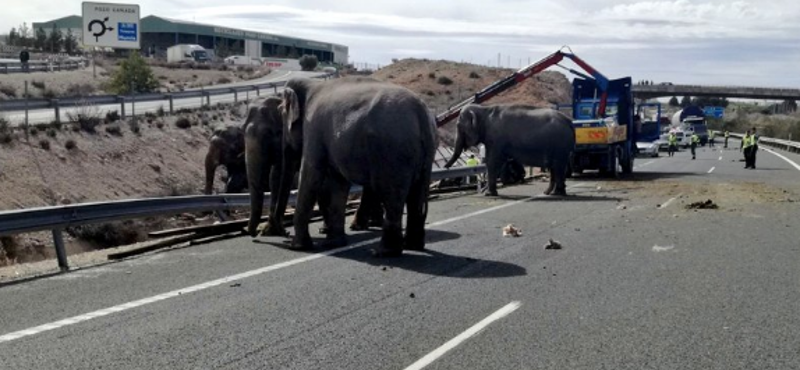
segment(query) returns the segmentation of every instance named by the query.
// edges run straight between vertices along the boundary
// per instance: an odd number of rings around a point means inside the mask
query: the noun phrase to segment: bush
[[[158,88],[159,84],[153,73],[151,68],[138,52],[134,51],[129,57],[121,62],[119,67],[114,73],[110,82],[108,90],[113,93],[120,94],[130,94],[132,84],[136,93],[150,92]]]
[[[65,142],[65,148],[68,150],[72,150],[77,148],[77,144],[74,140],[70,139]]]
[[[318,59],[316,55],[304,55],[299,59],[299,63],[301,66],[302,71],[314,71],[317,67],[319,63]]]
[[[159,107],[156,114],[157,114],[158,117],[164,117],[166,114],[165,110],[163,106],[159,106]]]
[[[430,79],[434,79],[436,78],[436,74],[434,72],[430,72],[428,75],[428,76]]]
[[[50,124],[51,129],[59,131],[61,130],[63,125],[62,122],[54,120]]]
[[[223,63],[224,64],[221,64],[218,68],[219,71],[228,71],[228,65]]]
[[[110,134],[116,136],[123,136],[121,127],[117,124],[113,125],[109,125],[105,127],[105,131]]]
[[[45,83],[42,81],[32,81],[31,84],[34,87],[38,89],[43,90],[45,89]]]
[[[2,236],[0,239],[0,251],[2,255],[5,259],[11,260],[15,260],[18,256],[19,251],[20,247],[19,242],[16,236]]]
[[[6,95],[11,98],[16,98],[17,96],[16,90],[14,87],[6,85],[0,84],[0,93],[2,93]]]
[[[135,120],[131,120],[129,123],[129,129],[135,134],[140,134],[141,130],[139,123]],[[148,119],[148,123],[150,122]]]
[[[1,117],[0,118],[0,143],[5,144],[10,144],[13,140],[13,134],[12,129],[7,120]]]
[[[436,95],[435,92],[431,91],[432,90],[428,90],[424,93],[429,96],[434,96]]]
[[[192,124],[190,120],[186,117],[181,117],[175,122],[176,127],[183,129],[187,129],[191,128]]]
[[[93,224],[69,227],[65,231],[70,235],[79,239],[97,244],[100,248],[109,248],[124,245],[129,245],[144,240],[146,227],[142,221],[134,220],[128,220],[101,224]]]
[[[38,136],[39,130],[35,127],[33,127],[29,129],[29,134],[32,136]]]
[[[57,132],[55,129],[51,128],[46,131],[47,136],[51,138],[56,138],[57,136]]]
[[[469,78],[476,79],[482,78],[481,77],[477,72],[473,71],[469,73]]]
[[[227,77],[220,77],[217,82],[219,84],[227,84],[233,82]]]
[[[53,89],[47,88],[42,91],[42,97],[46,99],[55,99],[57,96],[56,92]]]
[[[39,141],[39,144],[42,149],[49,151],[51,147],[49,140],[45,139],[43,139]]]
[[[105,117],[105,121],[108,123],[112,123],[117,121],[121,118],[119,114],[115,109],[114,111],[110,111],[106,113]]]
[[[437,79],[437,83],[438,83],[445,86],[453,84],[453,81],[449,78],[445,76],[441,76]]]
[[[159,129],[163,129],[165,125],[164,124],[163,122],[159,121],[157,122],[156,123],[156,127]]]
[[[72,84],[67,87],[65,94],[67,96],[73,97],[74,96],[85,96],[93,94],[97,90],[94,86],[88,83],[80,83],[76,84]]]

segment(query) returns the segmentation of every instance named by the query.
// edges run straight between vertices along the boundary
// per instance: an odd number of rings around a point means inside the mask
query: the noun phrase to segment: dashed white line
[[[505,317],[515,311],[521,306],[520,302],[516,301],[510,303],[492,314],[441,346],[406,368],[404,370],[419,370],[424,368],[432,363],[465,341],[477,334],[492,323]]]
[[[662,204],[659,208],[665,208],[675,201],[683,195],[682,193],[681,193],[676,196],[670,199],[666,202]]]
[[[723,158],[721,155],[719,158],[719,161],[722,161],[723,159]]]
[[[800,170],[800,165],[799,165],[790,159],[784,156],[783,155],[772,150],[767,148],[764,148],[764,150],[782,159],[797,169]]]
[[[716,167],[712,167],[708,172],[708,174],[710,174],[714,171]]]
[[[636,168],[641,168],[649,165],[655,162],[656,161],[652,160],[650,161],[649,161],[637,166],[634,167]]]

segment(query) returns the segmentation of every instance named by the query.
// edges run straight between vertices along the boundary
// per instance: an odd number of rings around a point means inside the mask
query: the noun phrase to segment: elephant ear
[[[281,113],[283,116],[284,120],[287,124],[287,128],[289,132],[291,132],[296,121],[300,119],[300,114],[299,103],[297,95],[294,90],[290,88],[286,88],[283,93],[283,101],[281,105]]]
[[[464,140],[465,148],[477,145],[481,140],[481,123],[477,114],[473,109],[465,109],[462,115],[463,119],[459,122],[462,127],[462,132],[465,136]]]

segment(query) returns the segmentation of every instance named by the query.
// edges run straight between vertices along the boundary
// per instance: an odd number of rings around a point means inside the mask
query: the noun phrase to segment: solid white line
[[[661,208],[665,208],[675,201],[683,195],[684,194],[680,193],[678,195],[673,198],[670,199],[666,202],[659,207]]]
[[[462,343],[475,335],[492,323],[510,314],[516,310],[521,306],[520,302],[516,301],[510,303],[457,336],[425,356],[411,365],[405,368],[405,370],[420,370],[432,363],[442,356]]]
[[[772,150],[767,148],[764,148],[764,150],[782,159],[797,169],[800,170],[800,165],[799,165],[790,159],[784,156],[783,155]]]
[[[635,166],[635,168],[641,168],[649,165],[655,162],[654,160],[647,162],[642,164],[638,166]]]
[[[715,169],[715,167],[712,167],[708,172],[708,174],[711,174]]]
[[[0,343],[8,342],[25,337],[68,326],[138,307],[162,301],[182,295],[199,291],[270,272],[358,248],[372,243],[380,238],[373,238],[356,244],[268,266],[181,289],[99,310],[27,329],[10,333],[0,336]],[[538,195],[520,200],[429,224],[427,227],[439,226],[509,207],[544,196]],[[574,185],[567,188],[572,188]]]

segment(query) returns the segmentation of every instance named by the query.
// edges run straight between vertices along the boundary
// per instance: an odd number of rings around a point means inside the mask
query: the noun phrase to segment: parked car
[[[637,150],[637,154],[640,156],[655,157],[659,157],[659,145],[658,140],[654,142],[636,142]]]

